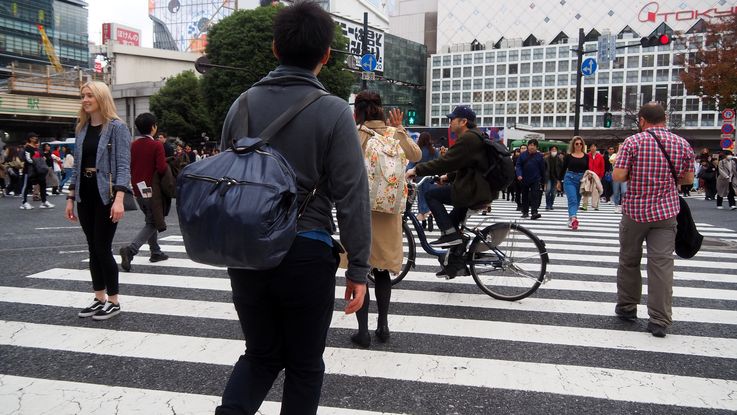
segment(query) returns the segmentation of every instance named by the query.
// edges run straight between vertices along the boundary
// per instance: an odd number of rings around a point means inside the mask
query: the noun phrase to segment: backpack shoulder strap
[[[272,136],[278,132],[297,115],[316,100],[325,95],[329,95],[329,93],[320,89],[316,89],[316,90],[308,94],[300,101],[291,107],[279,116],[260,133],[259,136],[264,143],[268,143]]]
[[[662,143],[656,134],[654,134],[650,129],[646,131],[654,138],[657,143],[667,162],[674,180],[678,187],[678,180],[676,172],[673,164],[671,161],[670,157],[666,151]]]

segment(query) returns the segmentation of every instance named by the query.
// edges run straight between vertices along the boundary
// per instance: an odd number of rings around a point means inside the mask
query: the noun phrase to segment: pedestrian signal
[[[407,111],[407,121],[408,125],[415,125],[416,121],[416,111],[411,109]]]
[[[671,37],[667,34],[663,34],[659,35],[653,35],[646,37],[641,38],[641,43],[642,47],[648,47],[663,46],[667,45],[671,43]]]
[[[612,124],[612,114],[608,112],[607,111],[604,115],[604,127],[607,128],[611,128]]]

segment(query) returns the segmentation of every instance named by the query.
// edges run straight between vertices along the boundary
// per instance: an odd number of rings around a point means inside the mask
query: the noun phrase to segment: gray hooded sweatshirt
[[[324,180],[324,184],[319,187],[316,196],[308,205],[298,224],[298,232],[322,230],[332,234],[335,228],[332,218],[332,206],[336,208],[341,242],[347,252],[349,264],[345,276],[354,282],[363,283],[367,280],[371,236],[370,209],[368,195],[368,180],[352,112],[346,101],[336,96],[328,95],[320,98],[305,109],[270,140],[270,145],[283,155],[296,173],[299,206],[320,180]],[[225,150],[235,141],[245,136],[255,137],[281,113],[316,89],[326,90],[311,71],[291,66],[281,65],[248,90],[248,126],[244,125],[243,116],[245,92],[233,103],[223,125],[221,148]]]

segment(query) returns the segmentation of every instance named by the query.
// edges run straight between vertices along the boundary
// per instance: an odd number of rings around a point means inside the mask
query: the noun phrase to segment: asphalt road
[[[540,222],[523,222],[549,244],[553,279],[530,298],[512,303],[495,300],[481,293],[471,279],[436,280],[434,259],[422,253],[417,268],[394,288],[390,322],[393,334],[388,344],[375,343],[370,350],[356,349],[348,339],[356,326],[353,316],[342,317],[338,300],[325,358],[327,369],[320,413],[405,413],[428,414],[524,413],[630,413],[661,414],[732,413],[737,410],[737,260],[737,253],[702,252],[690,262],[677,260],[674,299],[675,323],[666,339],[656,339],[644,332],[646,309],[640,307],[638,323],[624,323],[612,316],[615,286],[617,217],[611,205],[581,215],[581,229],[575,234],[565,229],[564,198],[558,198],[555,212],[544,212]],[[242,337],[231,302],[226,273],[190,262],[184,252],[175,215],[168,218],[169,229],[160,236],[170,261],[148,264],[145,250],[137,256],[131,273],[121,273],[121,315],[104,323],[76,318],[76,310],[91,300],[86,243],[80,227],[63,219],[64,197],[50,196],[55,209],[22,211],[17,197],[0,199],[0,413],[212,413],[235,360],[243,349]],[[702,233],[737,241],[737,211],[716,210],[713,203],[694,197],[688,200]],[[142,214],[128,211],[116,234],[114,250],[131,240],[144,221]],[[262,413],[279,413],[280,379],[262,407]],[[494,206],[494,220],[517,218],[512,205],[501,201]]]

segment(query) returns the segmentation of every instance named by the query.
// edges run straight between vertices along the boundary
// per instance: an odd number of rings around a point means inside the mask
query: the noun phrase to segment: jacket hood
[[[267,84],[277,83],[282,86],[301,85],[312,85],[325,91],[326,89],[313,72],[299,67],[284,65],[280,65],[259,81],[252,86],[269,85]]]

